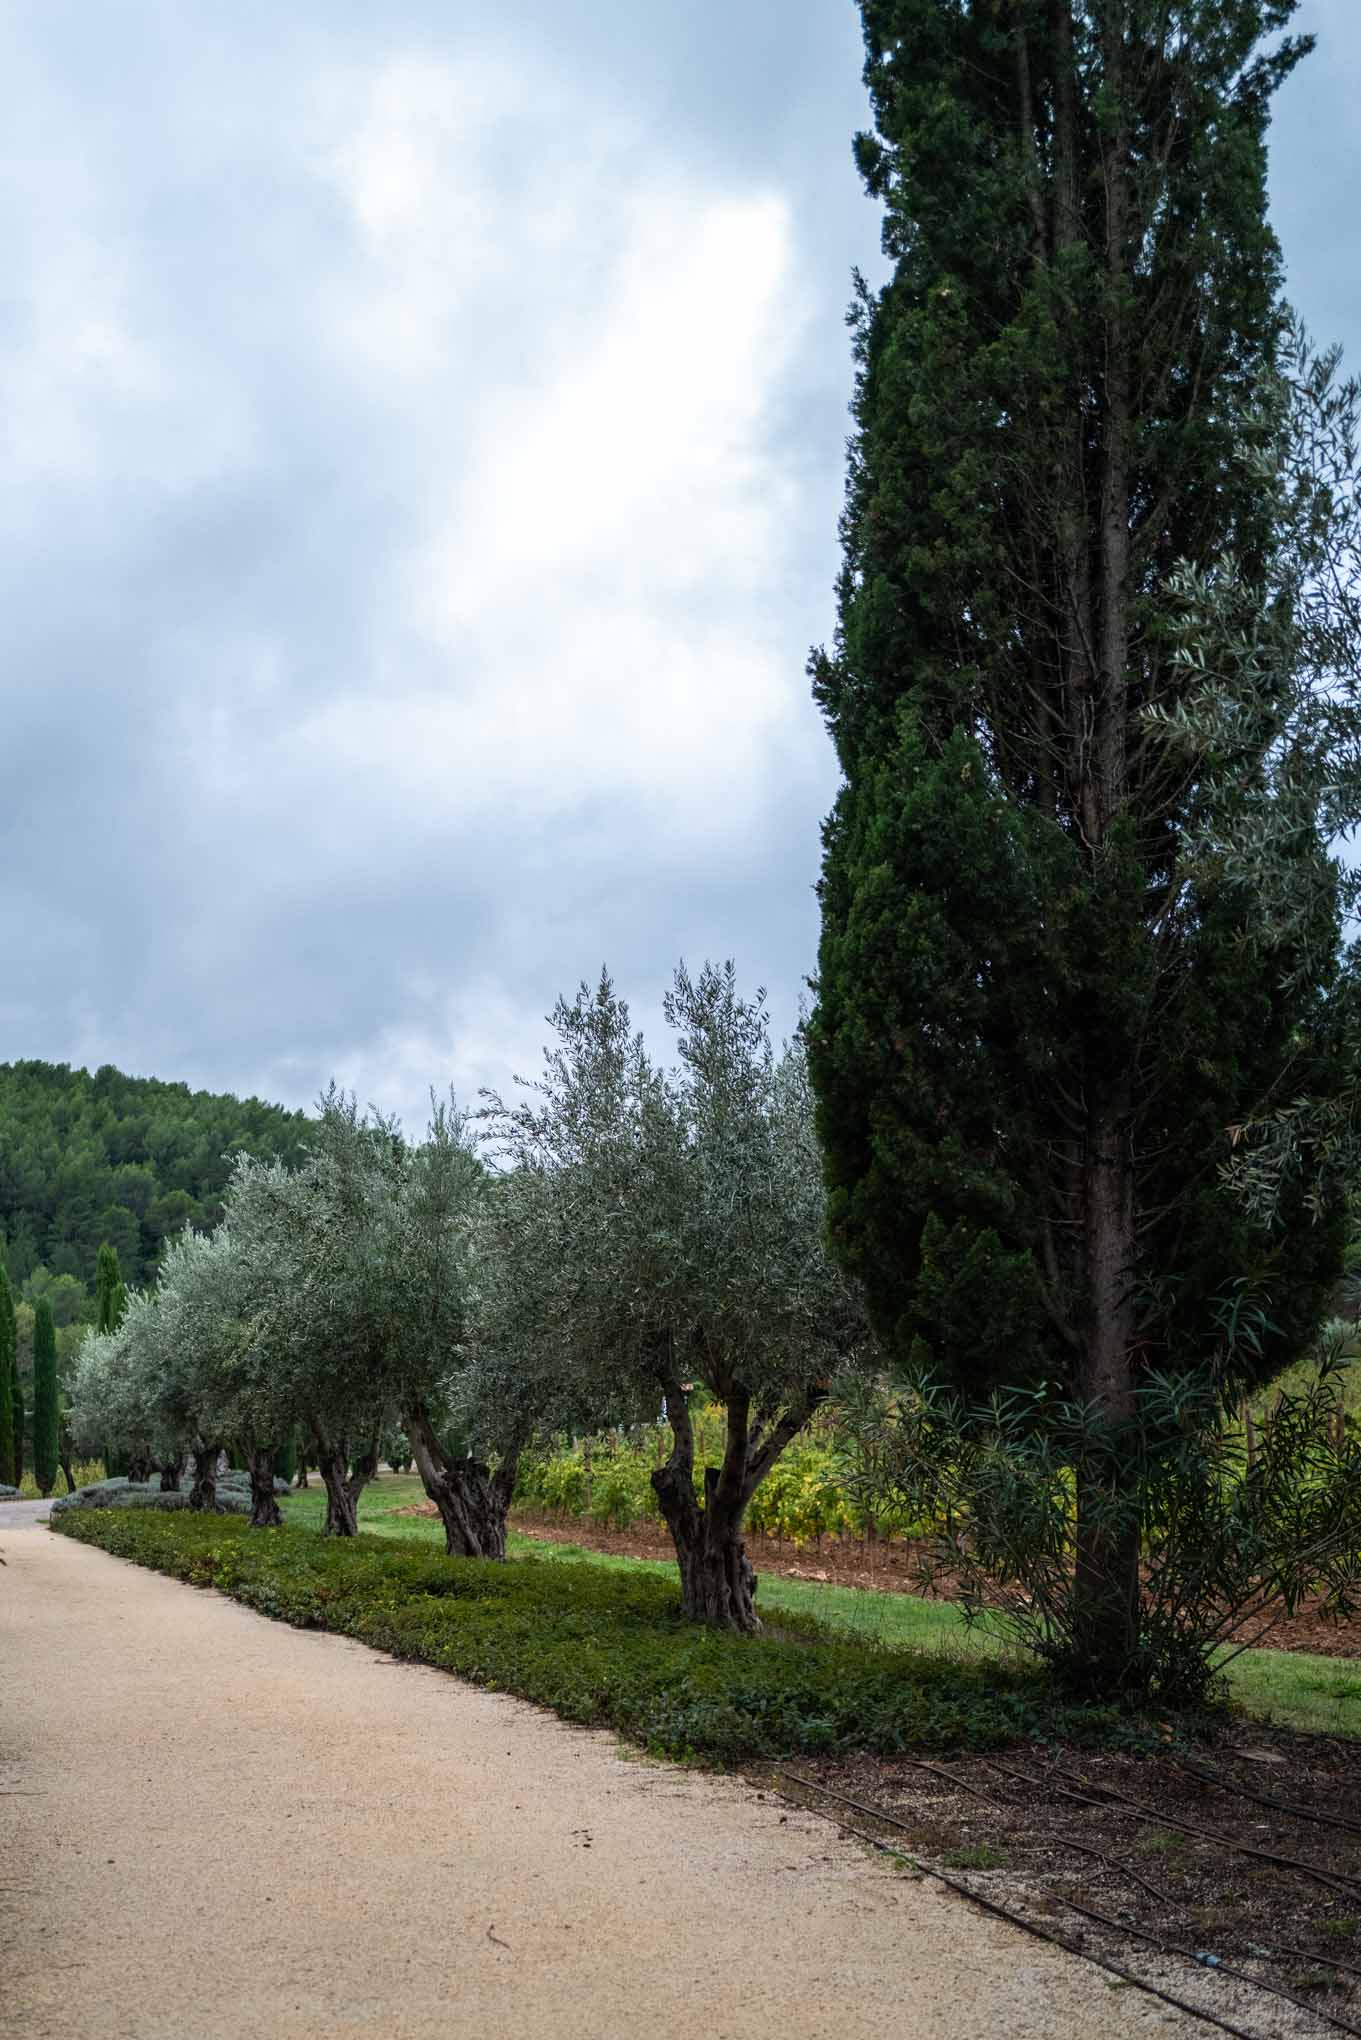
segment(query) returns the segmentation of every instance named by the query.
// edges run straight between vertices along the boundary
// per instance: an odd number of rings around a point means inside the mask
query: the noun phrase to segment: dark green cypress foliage
[[[297,1471],[297,1440],[296,1433],[292,1433],[275,1457],[273,1470],[276,1478],[284,1480],[291,1486]]]
[[[55,1329],[50,1306],[44,1298],[36,1306],[34,1332],[33,1469],[35,1479],[43,1496],[50,1495],[58,1470],[59,1434],[59,1402]]]
[[[25,1465],[26,1413],[21,1375],[16,1351],[12,1364],[12,1398],[14,1417],[14,1479],[16,1484],[22,1481]]]
[[[20,1476],[17,1467],[15,1440],[17,1368],[16,1361],[16,1326],[13,1299],[6,1268],[0,1262],[0,1482],[17,1487]]]
[[[96,1273],[96,1329],[103,1334],[116,1329],[121,1316],[117,1303],[117,1292],[122,1289],[118,1256],[116,1250],[106,1242],[98,1250]]]
[[[1292,955],[1252,953],[1264,916],[1250,888],[1194,889],[1177,863],[1198,795],[1145,714],[1178,703],[1188,679],[1173,657],[1171,571],[1233,552],[1251,573],[1273,555],[1273,495],[1253,467],[1256,397],[1274,381],[1283,329],[1278,250],[1266,221],[1265,138],[1271,94],[1305,46],[1260,47],[1294,12],[1283,0],[862,0],[875,131],[855,145],[868,191],[883,203],[891,280],[854,310],[858,372],[837,643],[811,667],[845,781],[826,828],[818,996],[808,1035],[837,1243],[866,1284],[878,1329],[895,1355],[972,1388],[1050,1382],[1120,1418],[1142,1370],[1222,1361],[1228,1300],[1252,1284],[1253,1332],[1228,1356],[1240,1380],[1269,1375],[1314,1331],[1342,1246],[1342,1212],[1291,1222],[1266,1246],[1221,1176],[1230,1136],[1280,1085],[1325,1097],[1341,1083],[1336,980],[1291,976]],[[1091,1651],[1111,1664],[1130,1650],[1136,1553],[1082,1549],[1078,1580],[1096,1581]],[[1298,851],[1315,868],[1324,952],[1335,953],[1336,892],[1320,841]]]
[[[96,1329],[102,1334],[118,1329],[126,1307],[126,1291],[121,1279],[117,1251],[106,1241],[99,1247],[96,1270]],[[107,1448],[103,1454],[106,1472],[111,1477],[126,1477],[128,1470],[128,1456],[120,1449]]]

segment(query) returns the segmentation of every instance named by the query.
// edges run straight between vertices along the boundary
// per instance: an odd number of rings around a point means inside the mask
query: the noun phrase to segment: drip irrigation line
[[[1277,1997],[1347,2034],[1361,2040],[1361,2027],[1339,2017],[1279,1986],[1254,1976],[1214,1956],[1207,1960],[1203,1953],[1162,1939],[1150,1931],[1118,1921],[1058,1892],[1054,1896],[1062,1903],[1086,1918],[1151,1945],[1160,1953],[1179,1955],[1215,1972]]]
[[[905,1851],[856,1829],[835,1815],[808,1808],[812,1812],[886,1854],[910,1863],[916,1871],[937,1881],[1003,1921],[1120,1979],[1162,2002],[1231,2036],[1233,2040],[1255,2040],[1245,2029],[1204,2008],[1161,1988],[1111,1959],[1096,1954],[1068,1938],[984,1896],[959,1879]],[[842,1802],[874,1819],[907,1830],[905,1822],[776,1766],[775,1775],[789,1779],[804,1791],[818,1793]]]
[[[969,1792],[982,1799],[989,1805],[1002,1810],[1001,1802],[977,1785],[951,1771],[944,1766],[914,1757],[906,1757],[905,1761],[933,1775],[943,1779],[951,1786]]]
[[[1030,1785],[1108,1811],[1121,1812],[1160,1829],[1183,1833],[1271,1867],[1292,1871],[1353,1902],[1361,1897],[1361,1883],[1345,1875],[1328,1872],[1308,1863],[1242,1843],[1215,1830],[1143,1806],[1113,1788],[1103,1788],[1102,1794],[1066,1789],[1045,1778],[1035,1779],[1014,1770],[1011,1774]],[[1055,1764],[1055,1773],[1080,1787],[1084,1781]],[[994,1763],[993,1767],[1007,1773],[1008,1767]]]
[[[1059,1842],[1055,1842],[1055,1848],[1074,1848],[1080,1856],[1090,1856],[1105,1869],[1146,1891],[1156,1905],[1171,1905],[1171,1898],[1139,1871],[1135,1871],[1121,1856],[1109,1856],[1100,1848],[1092,1848],[1091,1842],[1077,1842],[1069,1833]],[[965,1781],[941,1765],[928,1765],[922,1756],[906,1756],[903,1762],[918,1766],[923,1771],[933,1771],[954,1785],[963,1785]],[[1006,1813],[1006,1805],[974,1784],[966,1788],[998,1808],[998,1812]],[[978,1761],[987,1765],[990,1761],[985,1756]],[[998,1764],[989,1769],[1003,1769]],[[1012,1773],[1012,1777],[1020,1777],[1020,1773]]]
[[[1115,1873],[1140,1887],[1158,1904],[1168,1906],[1172,1904],[1170,1895],[1152,1883],[1123,1859],[1113,1858],[1090,1846],[1076,1841],[1066,1834],[1056,1840],[1054,1846],[1060,1849],[1073,1849],[1090,1856]]]
[[[1304,1961],[1317,1967],[1341,1972],[1361,1979],[1361,1967],[1330,1956],[1280,1945],[1254,1944],[1252,1949],[1268,1959],[1293,1960]]]
[[[1317,1808],[1308,1807],[1269,1793],[1259,1792],[1223,1774],[1194,1764],[1180,1756],[1173,1760],[1191,1776],[1220,1789],[1236,1795],[1265,1809],[1282,1812],[1299,1819],[1361,1835],[1361,1822]]]

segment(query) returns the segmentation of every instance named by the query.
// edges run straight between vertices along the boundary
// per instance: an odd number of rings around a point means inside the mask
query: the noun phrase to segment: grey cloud
[[[415,1120],[430,1082],[469,1091],[533,1067],[551,1000],[606,960],[647,1019],[676,958],[733,955],[787,1029],[815,955],[818,827],[835,779],[802,672],[808,643],[830,634],[851,365],[842,320],[852,265],[875,269],[878,226],[850,167],[849,135],[864,119],[856,9],[812,0],[640,9],[635,0],[363,6],[340,0],[150,10],[138,0],[43,0],[0,23],[14,169],[1,198],[0,364],[10,405],[0,483],[0,594],[7,636],[0,798],[0,906],[14,969],[0,991],[0,1054],[96,1062],[308,1102],[332,1073]],[[1361,37],[1343,0],[1311,0],[1329,48],[1289,86],[1278,125],[1274,190],[1295,296],[1321,333],[1357,334],[1356,264],[1337,254]]]

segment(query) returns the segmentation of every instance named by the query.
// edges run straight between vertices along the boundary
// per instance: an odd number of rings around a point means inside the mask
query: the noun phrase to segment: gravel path
[[[1205,2031],[927,1885],[905,1880],[819,1820],[759,1797],[748,1787],[631,1758],[608,1735],[574,1730],[529,1707],[340,1639],[296,1631],[67,1539],[0,1521],[0,1781],[6,1838],[0,1930],[5,2029],[31,2036],[91,2032],[106,2040],[232,2036],[392,2040],[478,2031],[487,2040],[680,2040],[974,2040],[1061,2040]]]
[[[0,1501],[0,1533],[7,1528],[27,1527],[47,1520],[51,1510],[51,1499],[20,1499]]]

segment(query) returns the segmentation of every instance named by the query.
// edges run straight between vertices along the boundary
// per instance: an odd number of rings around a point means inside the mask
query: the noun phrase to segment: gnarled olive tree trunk
[[[185,1463],[183,1454],[174,1458],[162,1461],[159,1470],[159,1484],[161,1492],[179,1492]]]
[[[357,1508],[364,1488],[375,1475],[379,1463],[376,1438],[351,1464],[346,1443],[325,1443],[318,1437],[316,1462],[326,1489],[327,1505],[323,1534],[330,1536],[353,1536],[357,1534]]]
[[[217,1506],[216,1483],[217,1464],[222,1449],[219,1442],[205,1447],[195,1446],[193,1454],[193,1481],[190,1493],[190,1509],[199,1512],[214,1512]]]
[[[273,1469],[275,1453],[271,1447],[252,1449],[249,1464],[252,1498],[251,1527],[278,1527],[284,1521],[275,1495]]]
[[[440,1442],[424,1406],[417,1403],[404,1412],[403,1420],[425,1491],[438,1510],[445,1532],[448,1555],[502,1560],[506,1558],[507,1518],[517,1476],[520,1439],[507,1448],[494,1472],[485,1463],[470,1457],[450,1457]]]
[[[701,1504],[694,1491],[694,1435],[685,1390],[676,1379],[663,1383],[674,1445],[667,1461],[650,1475],[662,1514],[673,1539],[680,1575],[683,1612],[692,1620],[745,1633],[755,1633],[762,1627],[755,1605],[757,1577],[746,1554],[742,1531],[746,1508],[758,1485],[825,1396],[823,1388],[811,1388],[774,1418],[752,1424],[751,1396],[735,1385],[725,1394],[726,1440],[722,1466],[704,1468],[704,1498]]]

